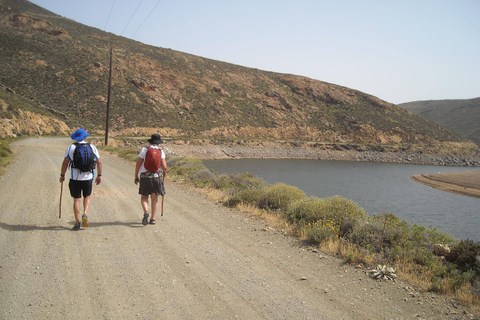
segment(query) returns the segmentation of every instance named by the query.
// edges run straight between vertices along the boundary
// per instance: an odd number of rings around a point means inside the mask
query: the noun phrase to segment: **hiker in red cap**
[[[163,196],[166,194],[164,184],[164,178],[167,174],[167,167],[165,153],[158,145],[163,143],[163,142],[159,134],[153,134],[148,141],[150,145],[141,149],[136,165],[135,172],[135,183],[140,182],[139,193],[141,196],[141,202],[144,213],[142,221],[142,225],[152,224],[153,226],[156,222],[155,219],[158,207],[158,196]],[[149,221],[149,198],[151,195],[151,218]]]
[[[61,167],[60,181],[62,185],[65,180],[65,174],[70,165],[71,178],[69,182],[70,193],[74,200],[73,208],[75,219],[75,223],[73,230],[80,230],[80,211],[82,195],[83,193],[83,208],[82,223],[83,227],[88,227],[88,213],[91,201],[92,183],[94,178],[97,185],[101,183],[102,169],[102,163],[97,148],[92,144],[86,142],[86,139],[89,134],[83,129],[78,129],[71,135],[71,139],[77,142],[70,145],[66,150],[64,160]],[[94,170],[96,166],[98,173],[96,176]]]

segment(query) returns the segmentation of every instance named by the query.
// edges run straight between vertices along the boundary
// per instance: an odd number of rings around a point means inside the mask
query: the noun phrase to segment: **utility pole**
[[[108,144],[109,124],[109,117],[111,98],[111,92],[112,78],[112,74],[113,54],[113,47],[112,45],[110,52],[110,66],[109,77],[108,90],[107,103],[106,118],[106,122],[105,141],[105,146],[109,145]]]

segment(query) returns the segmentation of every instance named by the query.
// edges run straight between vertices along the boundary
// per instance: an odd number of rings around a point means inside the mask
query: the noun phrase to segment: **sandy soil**
[[[467,195],[474,197],[480,197],[480,170],[474,170],[472,171],[452,172],[448,173],[426,174],[416,175],[411,177],[412,180],[416,181],[440,190]]]
[[[73,221],[72,204],[67,185],[64,185],[62,219],[58,218],[60,187],[58,180],[63,153],[70,141],[66,139],[31,139],[18,142],[14,146],[18,158],[1,178],[0,208],[0,319],[474,319],[463,307],[448,299],[432,293],[422,293],[404,282],[380,282],[367,277],[366,270],[344,265],[339,259],[324,254],[273,228],[236,210],[217,205],[187,187],[167,181],[164,218],[159,218],[155,226],[142,226],[142,215],[137,188],[133,182],[134,164],[102,152],[104,168],[102,185],[95,186],[90,214],[90,227],[72,232]]]

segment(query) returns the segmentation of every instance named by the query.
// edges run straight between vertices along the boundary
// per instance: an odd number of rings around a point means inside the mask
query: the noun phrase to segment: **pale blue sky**
[[[32,0],[35,4],[75,21],[148,44],[249,67],[270,71],[300,75],[360,90],[392,103],[400,103],[421,100],[466,99],[480,97],[480,0],[253,0]]]

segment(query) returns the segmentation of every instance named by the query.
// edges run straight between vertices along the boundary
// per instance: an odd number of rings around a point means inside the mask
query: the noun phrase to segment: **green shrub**
[[[193,158],[181,158],[179,159],[175,158],[166,163],[169,167],[169,173],[175,175],[181,176],[188,177],[201,170],[207,169],[201,160]]]
[[[244,189],[234,194],[228,198],[225,204],[230,207],[234,207],[240,204],[247,204],[251,205],[258,206],[260,202],[264,197],[264,192],[261,190],[254,190]]]
[[[322,211],[324,204],[324,200],[316,197],[311,197],[306,199],[302,199],[291,204],[288,208],[286,214],[287,220],[292,223],[297,223],[301,225],[305,225],[313,223],[318,220],[323,218]]]
[[[215,187],[220,190],[223,191],[228,192],[229,190],[234,188],[234,185],[231,179],[230,180],[230,176],[223,174],[222,174],[218,176],[215,182]]]
[[[175,166],[181,161],[186,158],[180,157],[168,157],[166,160],[167,166],[169,167],[173,167]]]
[[[287,211],[286,210],[289,204],[302,199],[306,198],[306,194],[301,190],[299,188],[283,184],[284,183],[278,183],[276,184],[267,186],[265,193],[262,206],[275,210]]]
[[[116,146],[106,145],[108,146],[101,145],[96,147],[102,150],[108,151],[108,152],[120,154],[120,148]]]
[[[480,242],[475,242],[471,240],[462,240],[452,247],[450,253],[444,258],[449,262],[453,264],[460,270],[463,272],[467,272],[473,269],[480,277]]]
[[[126,148],[120,148],[118,152],[120,156],[121,157],[128,160],[133,161],[137,161],[140,150],[137,148],[132,147],[128,147]]]
[[[336,238],[338,235],[338,230],[334,221],[327,219],[325,220],[319,220],[312,223],[306,226],[307,229],[306,232],[308,239],[319,243]]]
[[[251,174],[247,173],[234,173],[229,176],[232,184],[234,185],[237,190],[241,190],[250,189],[248,190],[256,189],[260,189],[266,186],[266,184],[263,179],[259,178],[256,177]]]
[[[336,196],[324,199],[313,197],[300,200],[291,204],[288,208],[286,213],[286,217],[289,222],[298,224],[300,228],[306,227],[310,233],[321,233],[326,232],[330,233],[332,229],[335,230],[337,236],[343,237],[352,232],[354,226],[359,219],[363,219],[366,215],[363,209],[350,200]],[[313,236],[312,240],[315,240],[319,236]],[[326,229],[325,231],[321,229]]]
[[[11,141],[9,140],[0,139],[0,174],[2,174],[4,169],[3,168],[7,166],[10,162],[13,157],[13,153],[9,146],[9,145]]]
[[[189,179],[193,182],[196,187],[202,188],[208,186],[213,186],[215,185],[215,181],[216,175],[213,173],[208,169],[202,169],[197,172],[189,176]]]
[[[355,244],[370,251],[381,252],[383,248],[383,237],[382,235],[383,225],[380,221],[376,221],[372,219],[367,219],[358,224],[353,228],[353,232],[350,236],[350,240]]]
[[[216,188],[226,192],[232,195],[239,191],[245,190],[263,189],[266,185],[263,179],[258,178],[248,173],[244,173],[240,174],[238,173],[234,173],[229,175],[218,175],[216,182]]]

